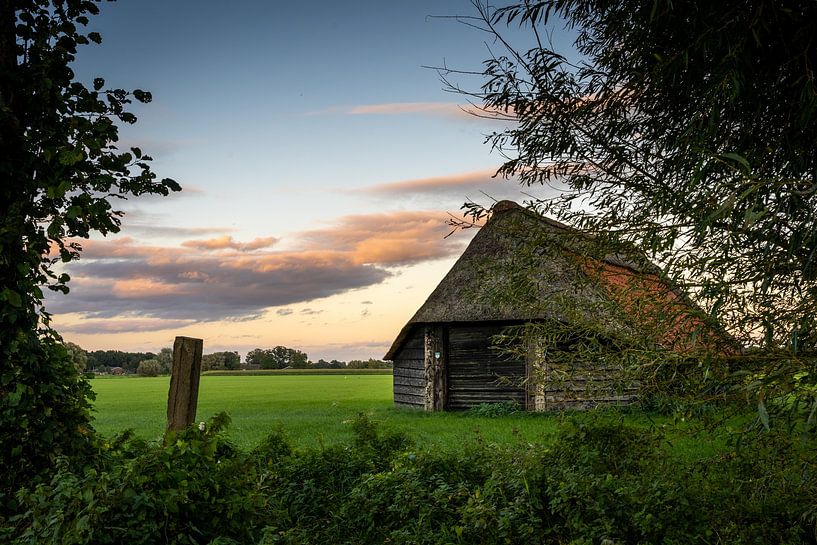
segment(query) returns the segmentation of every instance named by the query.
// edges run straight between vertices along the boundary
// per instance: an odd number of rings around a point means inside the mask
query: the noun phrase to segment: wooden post
[[[193,423],[196,413],[203,345],[203,340],[179,336],[175,338],[173,353],[173,361],[167,408],[167,431],[179,431]]]
[[[445,363],[447,358],[445,347],[444,330],[442,326],[436,325],[425,326],[424,335],[424,365],[426,385],[425,406],[425,411],[442,411],[446,409],[447,387],[446,376],[447,372]]]

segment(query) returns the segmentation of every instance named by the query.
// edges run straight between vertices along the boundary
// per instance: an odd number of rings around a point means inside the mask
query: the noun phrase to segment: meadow
[[[228,432],[232,441],[242,448],[252,448],[272,432],[283,431],[295,447],[327,446],[347,442],[352,436],[349,422],[361,412],[388,429],[403,431],[419,446],[433,448],[453,448],[476,439],[499,443],[535,443],[546,439],[556,430],[558,416],[519,414],[496,418],[475,416],[467,413],[428,413],[394,408],[392,400],[392,378],[390,374],[327,374],[311,374],[240,376],[201,376],[197,420],[205,420],[224,410],[233,419]],[[96,395],[95,428],[107,436],[132,428],[143,439],[158,439],[164,431],[169,377],[110,377],[91,380]]]

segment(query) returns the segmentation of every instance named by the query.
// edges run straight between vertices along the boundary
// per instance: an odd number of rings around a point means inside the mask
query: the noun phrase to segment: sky
[[[492,176],[503,160],[485,142],[486,135],[505,125],[469,115],[467,97],[447,91],[435,66],[480,72],[484,60],[503,51],[484,34],[448,16],[476,14],[469,0],[312,2],[181,0],[124,0],[101,4],[102,12],[88,27],[102,33],[103,45],[82,48],[73,69],[80,82],[103,76],[110,87],[150,90],[154,101],[133,108],[140,121],[121,130],[120,147],[138,146],[152,157],[156,175],[176,179],[185,190],[169,197],[138,197],[119,204],[125,215],[120,234],[84,240],[81,260],[69,266],[71,293],[51,296],[46,305],[63,337],[89,350],[159,351],[180,334],[204,339],[205,353],[224,350],[241,352],[282,345],[306,351],[312,360],[381,358],[401,328],[426,299],[467,245],[475,230],[451,232],[446,220],[462,216],[461,205],[470,199],[484,205],[505,198],[521,201],[537,191]],[[468,89],[478,90],[482,77],[458,76],[455,81]],[[524,49],[528,35],[510,28],[507,36]],[[557,43],[570,37],[557,30],[552,39]]]

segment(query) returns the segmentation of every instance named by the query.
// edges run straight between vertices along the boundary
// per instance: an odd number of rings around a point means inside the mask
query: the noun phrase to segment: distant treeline
[[[307,369],[311,368],[318,369],[388,369],[392,367],[391,363],[386,361],[373,359],[363,360],[353,360],[346,362],[333,359],[329,361],[320,359],[315,362],[311,361],[306,353],[299,350],[281,346],[270,349],[257,348],[247,353],[246,362],[246,367],[260,369]]]
[[[206,371],[207,376],[269,376],[292,375],[391,375],[393,369],[389,368],[380,369],[366,368],[351,368],[347,367],[342,369],[322,368],[312,368],[291,369],[254,369],[224,370]]]
[[[87,352],[87,356],[86,371],[95,372],[109,372],[114,368],[119,368],[123,369],[125,373],[135,373],[139,364],[143,361],[157,359],[158,354],[151,352],[127,352],[116,350],[98,350]]]
[[[202,371],[214,371],[248,369],[391,369],[391,362],[373,359],[344,361],[319,359],[313,363],[304,352],[282,346],[269,349],[258,348],[249,352],[243,364],[238,353],[231,350],[202,355]],[[172,366],[172,348],[163,348],[158,353],[148,352],[130,352],[114,350],[85,351],[69,342],[72,346],[72,353],[77,361],[77,368],[86,372],[122,374],[138,374],[150,376],[169,374]]]

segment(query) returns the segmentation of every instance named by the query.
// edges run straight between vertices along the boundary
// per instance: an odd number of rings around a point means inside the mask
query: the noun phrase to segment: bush
[[[52,335],[41,336],[28,332],[21,332],[14,342],[0,346],[0,452],[0,522],[18,509],[14,495],[20,487],[33,485],[49,477],[59,456],[66,457],[65,464],[77,465],[90,455],[94,446],[95,434],[91,426],[90,401],[95,397],[88,382],[79,376],[64,345]]]
[[[260,544],[344,543],[351,544],[463,544],[596,543],[635,544],[657,543],[814,544],[814,519],[817,482],[813,441],[804,446],[793,436],[778,432],[743,436],[743,441],[714,457],[690,463],[677,459],[660,433],[621,424],[609,410],[565,419],[553,444],[503,447],[475,442],[454,453],[414,451],[406,437],[385,431],[362,414],[351,423],[355,438],[348,444],[296,452],[279,432],[271,435],[248,454],[240,452],[221,435],[227,416],[218,416],[201,431],[196,426],[172,437],[164,447],[124,437],[106,445],[82,471],[64,461],[50,481],[20,495],[23,511],[0,538],[15,545],[139,543]]]
[[[25,512],[15,522],[25,528],[17,540],[17,544],[59,543],[63,545],[99,544],[208,543],[219,538],[221,543],[251,543],[263,516],[264,501],[254,463],[226,443],[220,433],[229,420],[225,415],[219,415],[202,431],[194,426],[175,436],[166,447],[148,445],[139,441],[127,441],[98,458],[98,464],[77,472],[62,462],[50,482],[20,496]]]

